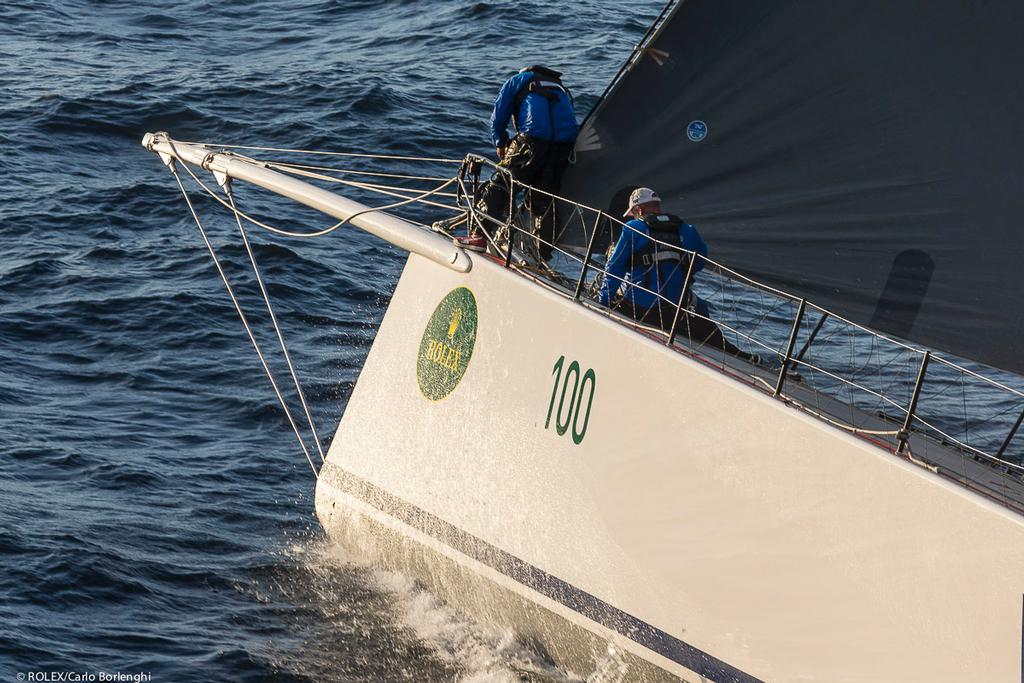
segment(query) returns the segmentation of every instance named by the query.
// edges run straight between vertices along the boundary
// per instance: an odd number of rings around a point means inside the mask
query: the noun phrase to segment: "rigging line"
[[[404,198],[427,191],[425,188],[416,188],[348,180],[324,175],[323,180],[359,189],[363,189],[390,196]],[[443,204],[424,200],[423,204],[457,211],[462,210],[451,204]],[[288,172],[309,177],[317,177],[297,169],[293,170],[281,168],[281,172]],[[456,193],[450,192],[437,191],[434,195],[441,197],[456,198]]]
[[[360,175],[378,177],[376,176],[432,182],[443,182],[449,180],[449,177],[408,176],[401,175],[356,171],[321,166],[293,164],[282,162],[253,160],[253,162],[268,168],[272,168],[285,172],[293,172],[299,174],[307,172],[309,177],[314,177],[371,188],[378,188],[418,192],[424,188],[407,187],[396,185],[388,185],[363,181],[346,180],[332,175],[318,175],[312,171],[325,171],[344,174],[350,173]],[[455,193],[444,193],[444,196],[456,197]]]
[[[1024,394],[1021,390],[1015,389],[996,380],[987,377],[939,356],[933,354],[932,358],[940,363],[954,368],[966,374],[976,378],[1007,392],[1012,393],[1020,397],[1024,398]]]
[[[178,172],[173,164],[169,164],[172,173],[176,180],[216,267],[249,338],[254,347],[277,398],[283,409],[290,425],[299,441],[301,448],[315,476],[319,478],[319,473],[310,454],[264,356],[219,260],[215,250],[203,226],[185,189]]]
[[[834,426],[845,430],[855,434],[860,434],[886,436],[896,436],[900,430],[870,430],[856,427],[851,424],[847,424],[833,419],[821,412],[812,409],[808,406],[788,396],[786,402],[796,406],[801,410],[818,418]],[[762,378],[758,376],[753,376],[753,379],[770,390],[774,391],[774,386],[770,384]]]
[[[293,234],[266,224],[231,206],[205,184],[192,170],[189,164],[182,159],[173,141],[168,140],[169,144],[176,158],[182,161],[182,166],[195,183],[207,193],[213,199],[230,210],[239,214],[251,223],[274,233],[286,236],[310,236],[314,237],[326,234],[342,226],[347,221],[343,220],[326,229],[302,235]],[[264,163],[243,156],[246,161],[256,164]]]
[[[963,402],[964,426],[964,440],[969,442],[970,438],[970,427],[968,415],[968,410],[966,386],[963,375],[961,375],[960,380]]]
[[[950,379],[948,380],[941,380],[946,386],[940,390],[926,394],[922,390],[922,402],[934,400],[940,398],[956,386],[956,380]],[[940,380],[932,378],[932,385],[937,384]],[[964,375],[960,375],[960,376],[961,383]],[[1009,408],[1008,410],[1004,412],[1009,412]]]
[[[424,188],[416,188],[399,186],[395,186],[373,183],[364,183],[360,181],[347,181],[351,186],[397,197],[407,196],[426,191]],[[424,204],[440,206],[455,211],[462,210],[451,204],[439,204],[425,201]],[[455,199],[458,196],[453,192],[439,192],[435,193],[437,197],[443,197]]]
[[[363,183],[355,181],[349,181],[331,176],[300,171],[303,166],[293,164],[265,161],[239,154],[229,153],[239,159],[266,168],[276,169],[282,172],[334,182],[371,191],[390,196],[405,198],[410,195],[386,191],[388,190],[400,190],[404,192],[424,192],[419,188],[409,188],[371,183]],[[454,210],[450,205],[427,201],[423,201],[424,204],[447,210]],[[457,197],[455,193],[440,192],[445,186],[434,188],[438,196]],[[445,181],[451,180],[443,177],[430,180]],[[172,141],[170,146],[177,153]],[[196,175],[189,171],[195,180]],[[341,169],[342,174],[347,171]],[[336,170],[327,167],[327,170]],[[189,170],[187,165],[185,170]]]
[[[982,457],[1006,467],[1011,468],[1017,471],[1024,471],[1024,465],[1012,462],[999,458],[968,444],[961,441],[922,418],[915,413],[915,417],[920,424],[932,430],[947,440],[960,447],[961,450],[970,451],[975,453]]]
[[[348,180],[326,176],[325,179],[329,178],[332,182],[391,196],[404,198],[427,190],[423,188],[417,188],[386,185],[382,184]],[[459,210],[450,204],[439,204],[435,202],[424,201],[424,205],[430,205],[448,209]],[[439,191],[434,194],[439,197],[443,197],[456,198],[456,193]],[[294,173],[300,173],[296,169]]]
[[[884,403],[888,403],[899,412],[907,413],[907,409],[893,400],[867,387],[841,377],[822,368],[810,364],[805,361],[800,361],[792,359],[793,364],[807,367],[809,371],[815,371],[845,386],[856,389],[875,397]]]
[[[238,149],[262,151],[294,153],[314,155],[396,160],[459,164],[463,163],[461,159],[435,158],[398,155],[390,155],[312,150],[240,145],[226,145],[209,142],[185,141],[177,141],[186,144],[191,144],[223,149]]]
[[[763,314],[756,318],[756,322],[750,328],[750,333],[751,335],[758,331],[761,326],[767,321],[768,317],[777,312],[783,305],[795,303],[791,301],[783,299],[784,300],[777,300],[774,304],[767,306],[761,302],[760,307],[763,313]]]
[[[254,160],[264,163],[309,170],[330,171],[347,174],[411,180],[433,181],[440,182],[448,179],[447,177],[431,176],[420,176],[388,173],[347,169],[342,169],[326,166],[322,166],[302,164],[298,164],[280,161],[264,161]]]
[[[357,212],[329,227],[319,231],[304,233],[296,233],[271,226],[260,221],[239,210],[238,214],[254,225],[284,237],[310,238],[319,237],[333,232],[359,216],[368,213],[388,210],[412,203],[426,197],[430,196],[435,192],[451,184],[455,179],[453,179],[431,191],[404,201],[378,207],[371,207]],[[214,192],[189,168],[188,164],[182,163],[183,167],[196,183],[216,201],[229,209],[235,210],[230,205]]]
[[[313,419],[306,399],[291,359],[269,297],[259,270],[254,253],[237,210],[234,210],[234,216],[256,278],[260,291],[265,303],[284,357],[314,440],[315,445],[322,462],[326,460],[322,447],[320,438]],[[234,195],[230,188],[230,181],[226,181],[224,189],[231,205],[235,207]]]
[[[398,191],[407,192],[423,192],[416,188],[406,188],[398,186],[391,186],[347,180],[300,169],[283,167],[273,163],[268,163],[267,167],[286,173],[332,182],[348,186],[371,191],[390,196],[406,198],[409,194],[402,194]],[[456,193],[447,193],[439,191],[453,182],[456,178],[453,178],[429,192],[441,196],[455,197]],[[422,204],[455,211],[462,211],[450,205],[423,200]]]
[[[870,356],[877,356],[890,355],[889,359],[882,362],[872,367],[869,367],[869,361],[865,361],[865,365],[858,369],[851,368],[853,377],[870,370],[871,374],[878,374],[880,382],[884,382],[885,376],[884,371],[902,358],[906,361],[907,355],[906,350],[898,351],[894,353],[884,354],[882,350],[878,348],[871,348]],[[897,373],[889,373],[892,377],[891,384],[896,384],[904,382],[899,377],[898,371]],[[872,338],[871,345],[875,347],[877,338]]]
[[[456,197],[456,193],[440,191],[453,183],[458,177],[444,178],[442,184],[428,191],[422,189],[363,182],[361,181],[347,180],[329,175],[308,171],[295,167],[290,167],[272,162],[264,162],[265,167],[285,173],[326,181],[375,192],[391,196],[405,198],[410,195],[404,193],[413,193],[428,192],[427,196],[435,194],[439,196]],[[449,204],[442,204],[434,202],[423,201],[424,204],[451,210],[456,210]]]
[[[1012,405],[999,412],[991,415],[983,420],[977,421],[974,424],[975,428],[979,428],[989,423],[998,418],[1004,417],[1009,414],[1019,412],[1020,404]]]
[[[608,84],[595,105],[586,116],[581,124],[581,129],[587,125],[604,103],[612,91],[618,87],[620,81],[633,67],[638,59],[646,52],[649,42],[653,42],[655,34],[659,33],[669,12],[682,3],[685,0],[670,0],[665,6],[639,42],[634,47],[633,51],[624,63],[620,67],[618,71]]]

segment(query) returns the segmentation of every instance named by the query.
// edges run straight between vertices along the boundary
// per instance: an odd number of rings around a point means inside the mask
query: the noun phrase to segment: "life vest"
[[[530,94],[537,94],[547,99],[550,107],[559,99],[559,93],[565,93],[572,103],[572,94],[561,81],[561,73],[540,65],[534,65],[522,68],[519,73],[529,72],[532,74],[531,78],[524,82],[516,93],[513,111],[517,113],[525,98]]]
[[[527,96],[533,93],[542,97],[547,101],[548,116],[550,131],[550,141],[554,142],[556,133],[555,118],[555,106],[558,102],[561,93],[567,95],[572,105],[572,96],[570,92],[562,83],[560,79],[560,73],[539,65],[521,68],[520,73],[530,72],[531,76],[520,87],[515,96],[513,112],[516,119],[517,131],[519,127],[518,118],[520,108]]]
[[[677,216],[669,214],[652,214],[642,218],[648,229],[650,239],[645,246],[633,251],[633,267],[643,266],[646,270],[643,275],[643,286],[656,292],[654,276],[657,268],[664,264],[676,267],[689,268],[690,253],[683,248],[679,231],[684,221]]]

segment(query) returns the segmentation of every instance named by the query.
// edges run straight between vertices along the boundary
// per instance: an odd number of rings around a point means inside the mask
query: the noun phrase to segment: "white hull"
[[[855,681],[1020,681],[1022,598],[1024,594],[1024,518],[645,338],[480,257],[464,275],[412,254],[346,410],[317,487],[317,513],[330,534],[426,581],[451,602],[539,639],[581,675],[607,660],[605,641],[612,641],[631,670],[624,680],[655,680],[659,669],[686,680]],[[421,339],[437,304],[459,286],[472,290],[480,313],[474,351],[460,383],[442,400],[427,400],[416,378]],[[548,422],[558,358],[594,372],[592,409],[580,444]]]

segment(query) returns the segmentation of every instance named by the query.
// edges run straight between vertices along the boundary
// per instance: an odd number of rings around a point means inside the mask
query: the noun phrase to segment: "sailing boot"
[[[487,245],[487,241],[483,234],[479,232],[470,232],[467,236],[454,238],[455,244],[467,250],[479,252],[486,252]]]

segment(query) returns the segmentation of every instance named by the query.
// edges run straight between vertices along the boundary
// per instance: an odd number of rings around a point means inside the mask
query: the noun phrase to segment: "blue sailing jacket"
[[[540,94],[530,93],[523,99],[517,111],[513,111],[519,90],[534,76],[533,72],[527,71],[516,74],[503,85],[496,99],[491,118],[491,131],[492,141],[495,147],[504,147],[509,142],[508,125],[513,116],[516,131],[541,140],[570,143],[574,141],[578,132],[578,126],[574,109],[571,99],[567,92],[558,92],[558,101],[550,101]]]
[[[626,299],[632,299],[636,308],[648,308],[658,304],[658,297],[654,294],[632,285],[636,284],[657,292],[671,303],[677,302],[681,294],[685,276],[685,266],[676,261],[672,261],[647,267],[639,263],[630,269],[634,262],[634,253],[644,249],[650,242],[648,226],[642,219],[634,219],[625,224],[606,268],[607,272],[600,293],[600,304],[607,306],[618,292],[620,286],[624,285],[623,294]],[[681,247],[706,257],[709,249],[694,226],[683,222],[679,229]],[[695,273],[703,268],[704,260],[698,260],[694,268]],[[645,284],[644,276],[651,269],[652,282]]]

